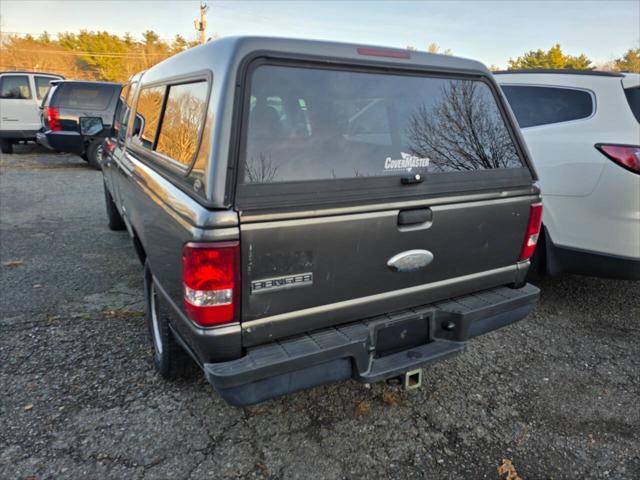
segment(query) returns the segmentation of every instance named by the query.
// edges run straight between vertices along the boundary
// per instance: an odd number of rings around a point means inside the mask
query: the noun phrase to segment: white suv
[[[41,127],[41,118],[39,108],[42,101],[49,89],[51,81],[65,79],[61,75],[39,72],[15,72],[0,72],[0,146],[2,153],[11,153],[13,144],[19,141],[36,140],[36,133]]]
[[[544,200],[543,235],[534,263],[537,273],[557,274],[565,272],[616,278],[640,279],[640,75],[589,71],[543,70],[497,72],[496,77],[519,123],[539,176]]]

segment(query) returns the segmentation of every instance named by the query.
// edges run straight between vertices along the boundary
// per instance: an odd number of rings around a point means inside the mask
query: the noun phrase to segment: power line
[[[29,71],[45,73],[49,73],[53,72],[61,74],[68,78],[75,78],[98,79],[99,75],[95,72],[89,70],[85,70],[69,68],[62,68],[55,66],[51,66],[51,68],[42,68],[29,63],[17,63],[9,62],[7,63],[0,63],[0,71],[4,72],[9,71]]]
[[[20,37],[30,36],[37,40],[42,36],[45,32],[35,33],[26,32],[4,31],[0,31],[0,36],[22,36]],[[68,33],[75,34],[72,32],[64,32],[52,33],[46,32],[49,36],[53,41],[57,41],[54,39],[58,36]],[[158,40],[168,43],[174,42],[175,38],[170,38],[158,37]],[[124,38],[124,35],[113,35],[119,38]],[[135,40],[136,37],[132,36],[135,42],[140,40]],[[141,39],[143,37],[137,37]]]
[[[19,52],[32,53],[44,53],[56,55],[69,55],[82,56],[101,57],[124,58],[146,58],[150,56],[167,57],[171,55],[170,53],[147,53],[143,54],[129,53],[112,53],[108,54],[87,52],[85,51],[63,51],[51,50],[31,49],[9,48],[3,47],[3,49]]]

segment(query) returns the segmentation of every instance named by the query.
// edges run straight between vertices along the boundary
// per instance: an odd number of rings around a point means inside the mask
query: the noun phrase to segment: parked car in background
[[[535,255],[533,272],[555,275],[564,272],[616,278],[640,279],[640,75],[589,71],[544,70],[500,71],[496,76],[521,128],[539,175],[545,206],[542,237]]]
[[[121,88],[121,84],[106,82],[80,81],[61,81],[55,83],[43,102],[42,107],[42,129],[37,135],[38,142],[47,147],[58,152],[66,152],[78,154],[94,168],[99,169],[102,144],[111,128]]]
[[[51,73],[41,72],[12,71],[10,72],[0,72],[0,148],[3,153],[12,153],[14,144],[21,141],[35,141],[37,133],[41,126],[39,106],[49,89],[51,80],[63,80],[63,76]]]
[[[147,319],[157,371],[166,378],[179,372],[189,355],[203,370],[208,380],[229,404],[247,405],[316,385],[352,378],[365,383],[400,377],[407,387],[420,385],[422,366],[463,351],[468,340],[524,318],[534,307],[539,290],[524,281],[538,235],[542,207],[534,173],[516,125],[491,73],[479,62],[442,55],[326,42],[265,38],[239,37],[220,39],[178,54],[134,77],[123,89],[120,114],[103,163],[106,206],[111,229],[127,229],[144,268]]]

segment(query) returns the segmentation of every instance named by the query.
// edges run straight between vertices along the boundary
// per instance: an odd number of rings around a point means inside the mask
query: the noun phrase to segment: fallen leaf
[[[355,415],[358,417],[362,416],[368,413],[369,413],[370,409],[369,403],[363,400],[357,403],[355,409]]]
[[[267,467],[264,463],[258,462],[254,465],[265,475],[269,475],[269,471]]]
[[[24,264],[24,261],[20,260],[9,260],[11,261],[6,261],[2,263],[2,266],[10,268],[14,268]]]
[[[503,480],[524,480],[517,473],[515,467],[510,459],[503,459],[498,469],[498,474],[501,476],[506,475]]]
[[[260,406],[253,406],[249,407],[245,407],[245,412],[247,417],[251,417],[258,416],[263,414],[267,411],[266,407]]]
[[[392,391],[384,391],[382,395],[382,399],[384,403],[391,407],[393,407],[397,406],[400,402],[400,398],[398,394]]]
[[[144,311],[140,310],[122,309],[118,309],[114,310],[109,310],[104,313],[108,317],[131,318],[141,317],[144,316]]]
[[[24,411],[28,411],[32,410],[33,406],[33,404],[29,404],[23,407]]]

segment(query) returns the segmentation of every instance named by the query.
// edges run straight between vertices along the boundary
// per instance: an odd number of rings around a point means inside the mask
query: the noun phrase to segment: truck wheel
[[[105,202],[109,228],[114,231],[119,231],[124,230],[126,226],[122,217],[120,214],[106,185],[106,183],[103,184],[104,190]]]
[[[94,139],[88,146],[86,152],[87,161],[91,167],[97,170],[101,170],[100,155],[102,147],[103,139],[99,138],[100,139]]]
[[[0,139],[0,148],[1,152],[5,154],[9,154],[13,153],[13,144],[10,140],[4,139]]]
[[[158,294],[148,263],[145,263],[145,317],[153,349],[153,362],[156,370],[164,379],[171,379],[184,376],[193,370],[193,361],[175,340],[169,328],[167,314],[163,311],[162,302]]]

